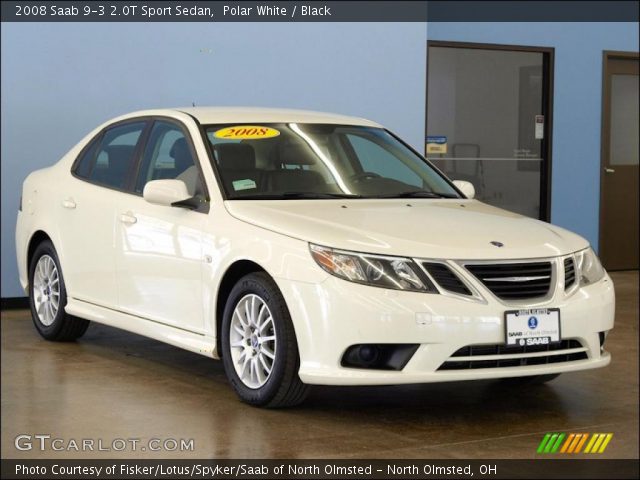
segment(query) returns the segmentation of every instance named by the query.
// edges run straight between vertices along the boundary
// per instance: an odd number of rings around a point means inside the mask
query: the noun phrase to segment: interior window
[[[126,187],[128,176],[134,161],[134,155],[137,144],[147,122],[141,121],[117,126],[107,130],[103,136],[98,149],[95,164],[92,169],[89,178],[97,183],[107,186],[122,189]]]
[[[136,192],[142,193],[147,182],[162,179],[178,179],[184,181],[191,196],[195,196],[202,193],[200,174],[195,162],[187,139],[182,129],[178,126],[170,122],[156,121],[153,127],[145,149],[135,188]]]

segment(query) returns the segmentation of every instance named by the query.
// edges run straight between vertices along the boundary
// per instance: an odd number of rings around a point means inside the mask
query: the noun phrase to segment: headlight
[[[577,271],[580,273],[580,283],[584,285],[595,283],[604,277],[605,271],[594,251],[590,248],[588,248],[575,254]]]
[[[329,273],[345,280],[357,283],[386,288],[400,290],[438,293],[436,289],[426,276],[421,271],[414,261],[408,258],[372,255],[329,248],[310,244],[310,250],[311,254],[320,267]]]

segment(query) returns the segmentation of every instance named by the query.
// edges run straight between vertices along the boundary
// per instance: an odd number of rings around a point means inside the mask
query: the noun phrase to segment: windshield
[[[206,127],[207,138],[212,147],[214,167],[217,171],[229,199],[282,199],[365,198],[459,198],[460,196],[447,180],[424,160],[384,129],[358,126],[321,124],[273,123],[242,125],[216,125]]]

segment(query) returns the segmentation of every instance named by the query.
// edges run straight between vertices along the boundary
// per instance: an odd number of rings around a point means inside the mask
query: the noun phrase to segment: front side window
[[[203,190],[199,171],[197,167],[187,138],[181,128],[173,123],[164,121],[155,121],[145,148],[135,187],[136,193],[142,193],[147,182],[162,179],[178,179],[184,181],[191,196],[201,195]]]
[[[105,131],[97,151],[91,171],[88,177],[93,182],[106,186],[119,189],[125,189],[135,160],[134,156],[136,148],[147,122],[142,121],[123,124],[111,128]]]
[[[214,167],[218,172],[229,199],[250,199],[331,198],[335,197],[358,198],[459,198],[458,193],[445,178],[420,157],[384,129],[358,126],[324,124],[278,123],[280,124],[216,125],[206,127],[207,138],[212,147]]]

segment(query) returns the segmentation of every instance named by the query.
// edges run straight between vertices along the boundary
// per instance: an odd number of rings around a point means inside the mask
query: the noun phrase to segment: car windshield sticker
[[[215,132],[214,136],[218,138],[231,139],[262,139],[275,137],[280,135],[279,131],[273,128],[262,126],[240,125],[242,126],[235,126],[224,128]]]
[[[237,180],[232,182],[233,187],[235,191],[243,190],[252,189],[256,188],[256,182],[250,179],[243,179],[241,180]]]

